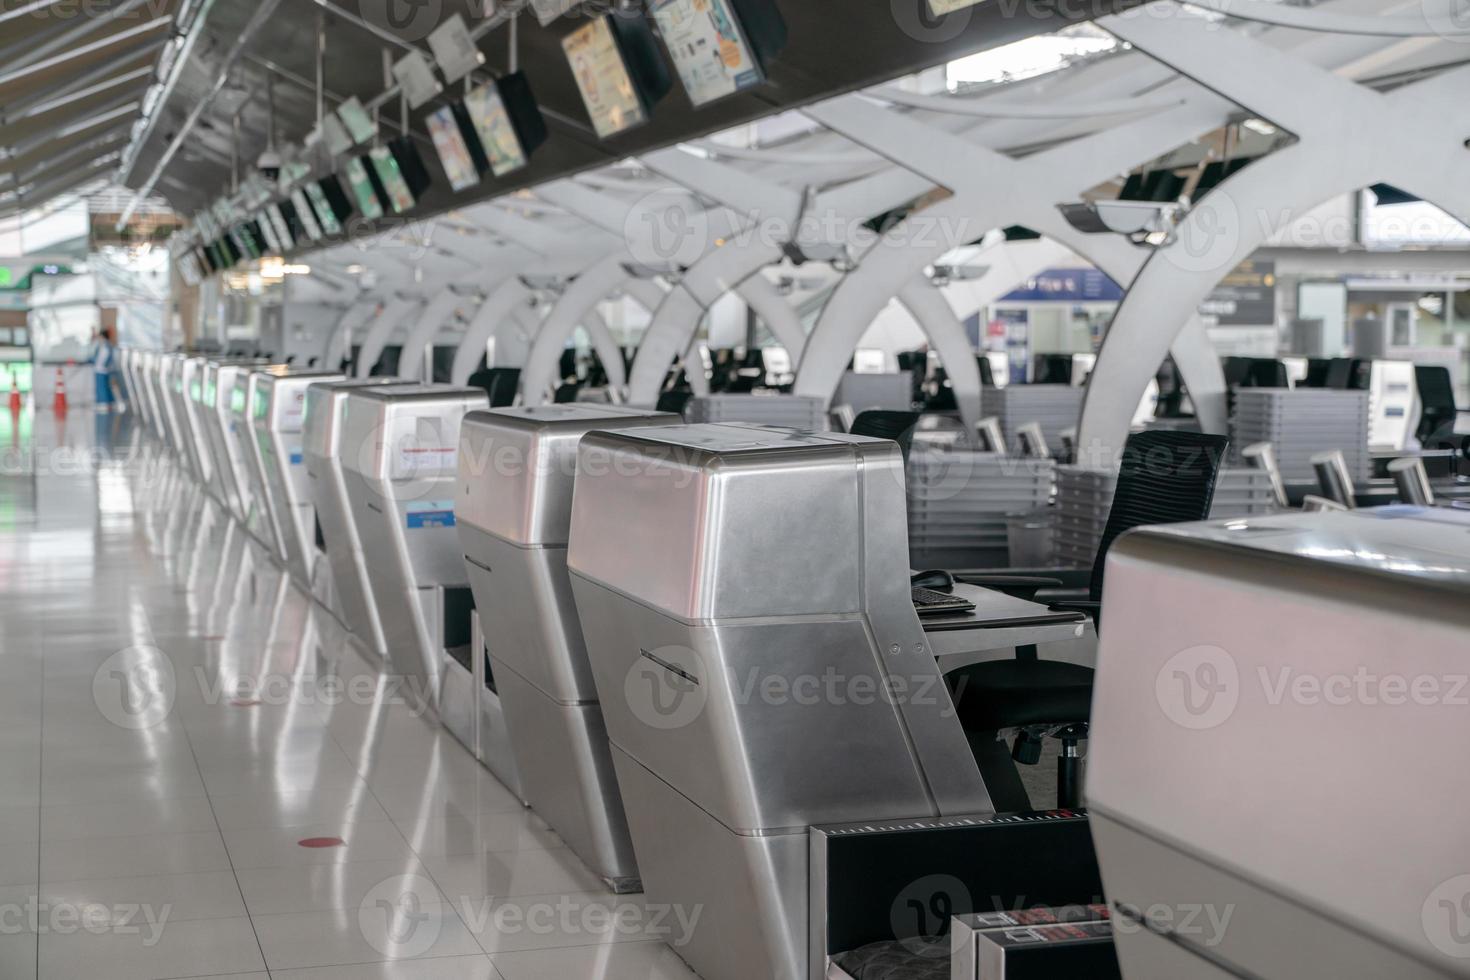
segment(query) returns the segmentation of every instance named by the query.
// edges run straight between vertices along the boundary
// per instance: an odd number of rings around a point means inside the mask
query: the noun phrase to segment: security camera
[[[282,167],[282,160],[279,154],[272,149],[268,149],[259,156],[257,163],[257,169],[266,180],[273,183],[278,180]]]
[[[1104,201],[1058,205],[1059,209],[1066,220],[1076,229],[1085,233],[1113,233],[1125,235],[1136,245],[1159,246],[1169,242],[1183,212],[1182,206],[1175,202]]]

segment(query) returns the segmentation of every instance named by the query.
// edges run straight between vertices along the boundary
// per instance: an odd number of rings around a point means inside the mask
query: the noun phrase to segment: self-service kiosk
[[[246,461],[239,442],[231,432],[233,403],[237,396],[243,401],[245,380],[252,371],[265,366],[267,362],[252,360],[211,360],[205,366],[203,426],[227,504],[241,524],[248,522],[251,501],[249,476],[245,468]]]
[[[250,371],[238,384],[231,400],[230,435],[235,441],[243,461],[249,488],[250,507],[246,525],[266,546],[276,561],[284,565],[289,561],[285,532],[279,521],[279,515],[271,503],[265,464],[255,430],[256,419],[265,413],[266,405],[260,393],[265,379],[287,376],[292,372],[289,367],[275,365]]]
[[[342,427],[348,395],[356,388],[375,387],[396,383],[393,379],[379,378],[348,381],[314,382],[308,387],[302,447],[310,497],[314,505],[344,622],[370,651],[386,657],[387,647],[377,605],[372,594],[362,542],[352,517],[341,459]]]
[[[639,877],[598,698],[567,573],[566,555],[579,443],[589,431],[638,429],[681,424],[679,415],[588,404],[562,404],[478,412],[465,417],[460,439],[457,523],[468,573],[488,642],[490,692],[503,716],[525,800],[615,892],[637,891]]]
[[[1102,881],[1116,919],[1119,957],[1125,977],[1215,978],[1350,978],[1470,976],[1470,824],[1470,782],[1462,778],[1466,730],[1466,636],[1470,626],[1470,514],[1446,509],[1395,507],[1154,528],[1124,536],[1110,552],[1091,724],[1087,793]]]
[[[473,604],[455,524],[454,504],[460,422],[468,412],[489,407],[484,391],[440,385],[404,385],[361,388],[348,392],[340,449],[348,499],[365,555],[372,594],[376,600],[392,665],[409,698],[422,710],[435,711],[457,737],[472,741],[475,708],[471,627]]]
[[[727,423],[588,434],[581,442],[567,561],[643,884],[650,902],[703,910],[702,925],[678,952],[706,980],[808,978],[809,827],[820,824],[994,812],[911,599],[903,454],[894,442]]]
[[[192,473],[192,466],[188,458],[178,394],[182,389],[181,373],[184,354],[170,353],[161,357],[158,381],[160,400],[163,410],[165,441],[171,452],[178,458],[180,466]]]
[[[181,413],[187,435],[188,451],[201,484],[210,495],[220,502],[224,503],[224,496],[214,465],[214,461],[204,424],[204,387],[206,359],[197,355],[183,360],[180,375],[180,401]]]
[[[252,423],[253,435],[260,457],[269,507],[284,539],[287,569],[308,592],[312,589],[316,567],[316,516],[305,465],[303,429],[307,408],[307,390],[313,383],[346,380],[341,373],[322,371],[292,371],[284,374],[260,373],[257,380],[256,409]]]

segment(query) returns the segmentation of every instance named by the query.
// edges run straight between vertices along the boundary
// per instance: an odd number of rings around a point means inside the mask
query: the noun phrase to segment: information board
[[[478,87],[466,95],[465,106],[488,159],[493,174],[498,177],[527,166],[528,159],[495,83],[491,82]]]
[[[695,106],[700,106],[760,84],[764,75],[730,0],[652,0],[651,10],[689,98]]]
[[[647,116],[628,67],[619,48],[607,17],[603,17],[586,24],[563,39],[563,46],[595,131],[600,138],[612,137],[646,122]]]

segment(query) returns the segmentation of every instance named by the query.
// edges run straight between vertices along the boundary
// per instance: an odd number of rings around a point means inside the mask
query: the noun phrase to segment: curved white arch
[[[437,296],[411,330],[403,345],[406,361],[400,363],[400,377],[414,381],[433,380],[422,377],[425,364],[424,351],[450,322],[454,316],[466,306],[475,302],[473,297],[461,296],[448,289],[442,304]]]
[[[1137,47],[1249,107],[1271,106],[1269,115],[1298,136],[1298,142],[1257,161],[1223,181],[1193,208],[1178,228],[1175,240],[1153,252],[1120,306],[1098,358],[1084,405],[1078,440],[1083,451],[1105,458],[1119,451],[1127,435],[1126,408],[1140,398],[1152,373],[1142,367],[1165,349],[1216,284],[1283,225],[1323,202],[1381,180],[1435,203],[1461,221],[1470,223],[1470,171],[1464,159],[1463,132],[1470,127],[1469,69],[1462,67],[1382,95],[1232,30],[1222,30],[1167,0],[1159,0],[1155,18],[1109,20],[1105,26]]]
[[[533,299],[535,295],[517,276],[503,282],[493,290],[471,320],[457,350],[451,373],[451,382],[459,387],[465,385],[478,366],[488,347],[489,342],[517,308]]]
[[[1062,106],[1041,102],[995,101],[985,98],[971,98],[924,95],[904,91],[890,86],[866,91],[865,96],[891,103],[941,113],[979,118],[1028,120],[1037,119],[1062,120],[1165,110],[1181,105],[1184,100],[1178,96],[1137,97],[1088,102],[1069,102]]]
[[[956,195],[904,221],[913,234],[885,236],[835,291],[810,338],[798,372],[796,393],[830,400],[835,393],[850,355],[885,303],[927,266],[964,240],[978,238],[983,230],[1018,221],[1051,233],[1122,283],[1130,282],[1142,262],[1118,239],[1080,236],[1063,221],[1053,205],[1156,155],[1222,118],[1227,109],[1222,100],[1203,100],[1085,137],[1019,161],[928,126],[909,116],[889,111],[875,119],[870,102],[849,95],[805,110],[848,138],[864,142],[953,189]],[[1211,373],[1186,381],[1204,392],[1224,389],[1218,361]],[[1195,355],[1183,359],[1194,368],[1211,363]],[[973,234],[942,233],[954,228],[968,228]],[[1131,421],[1138,397],[1125,416]],[[1224,426],[1223,412],[1212,424]]]
[[[1418,14],[1400,15],[1354,15],[1316,8],[1290,6],[1257,0],[1188,0],[1190,5],[1243,20],[1295,29],[1336,34],[1350,34],[1381,37],[1435,37],[1452,38],[1470,36],[1470,27],[1446,4],[1436,11],[1431,11],[1427,3],[1422,5]]]
[[[405,320],[423,307],[424,301],[416,297],[394,297],[384,307],[364,337],[358,354],[355,373],[357,378],[366,378],[381,357],[382,352],[393,333]]]
[[[614,400],[619,400],[626,385],[626,372],[622,350],[605,319],[595,307],[584,313],[581,319],[581,325],[586,331],[592,346],[599,358],[608,377],[609,388],[615,393]]]
[[[897,297],[920,325],[948,374],[959,412],[967,431],[973,432],[981,417],[982,380],[976,355],[972,348],[964,325],[941,293],[922,272],[902,287]]]
[[[567,339],[589,311],[629,277],[623,265],[633,260],[626,250],[619,250],[606,256],[578,275],[557,302],[539,330],[521,375],[520,386],[522,403],[533,406],[547,403],[549,399],[548,387],[556,375],[556,370]]]
[[[360,299],[351,304],[339,320],[329,336],[323,351],[323,359],[321,363],[324,369],[335,369],[349,353],[352,335],[367,324],[379,309],[379,299]]]

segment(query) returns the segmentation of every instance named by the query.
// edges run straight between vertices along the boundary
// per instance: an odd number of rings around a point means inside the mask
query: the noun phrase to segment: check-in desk
[[[249,491],[249,508],[245,525],[267,548],[275,560],[284,566],[289,562],[285,531],[271,502],[265,463],[255,429],[256,419],[267,410],[261,390],[267,379],[288,376],[292,369],[280,364],[252,370],[239,381],[231,397],[229,431],[243,460]]]
[[[567,572],[566,557],[579,444],[588,432],[681,424],[678,415],[587,404],[564,404],[477,412],[465,418],[460,439],[460,475],[456,513],[467,569],[488,638],[491,673],[521,781],[522,797],[615,892],[637,891],[639,878],[602,716]]]
[[[261,373],[257,375],[256,408],[252,424],[254,437],[260,456],[269,508],[284,539],[286,566],[297,582],[310,592],[313,583],[318,551],[316,544],[316,515],[305,464],[303,431],[307,405],[307,390],[313,383],[346,380],[337,372],[301,370],[287,373]]]
[[[205,366],[203,426],[216,470],[230,510],[242,524],[248,521],[250,502],[250,479],[245,467],[246,461],[239,442],[231,432],[233,404],[236,398],[244,399],[244,382],[250,372],[266,365],[266,361],[250,360],[211,360]]]
[[[207,358],[192,355],[183,361],[181,375],[182,387],[180,397],[184,427],[187,431],[189,452],[197,474],[206,491],[223,504],[224,496],[215,471],[213,455],[209,446],[204,417],[204,383]]]
[[[342,427],[348,395],[353,389],[394,384],[391,378],[315,382],[308,387],[303,442],[307,480],[321,530],[343,620],[369,650],[385,657],[387,648],[377,605],[372,595],[362,542],[351,514],[341,459]]]
[[[163,410],[166,443],[185,471],[192,472],[192,467],[188,458],[178,393],[182,391],[182,382],[181,378],[184,355],[177,353],[168,353],[161,358],[158,378],[160,399]]]
[[[1116,916],[1148,916],[1150,928],[1118,929],[1118,952],[1126,977],[1397,978],[1470,975],[1470,781],[1464,776],[1470,639],[1470,514],[1450,510],[1393,507],[1149,529],[1122,537],[1110,553],[1092,717],[1087,792],[1103,884]],[[1208,919],[1147,911],[1194,909],[1230,916],[1226,929]]]
[[[648,901],[704,910],[691,942],[676,951],[707,980],[807,978],[809,911],[808,829],[816,824],[994,812],[910,598],[903,457],[893,441],[730,424],[708,424],[588,435],[581,443],[567,564]]]
[[[378,607],[389,654],[404,695],[424,710],[435,711],[457,738],[472,740],[476,707],[470,614],[474,606],[455,525],[454,504],[460,424],[466,413],[489,406],[485,392],[442,385],[400,385],[357,389],[348,393],[340,450],[348,498],[365,554],[371,590]]]
[[[168,437],[162,401],[161,375],[164,356],[161,352],[148,351],[143,354],[141,366],[141,377],[147,405],[147,415],[150,428],[157,439],[166,446]]]

